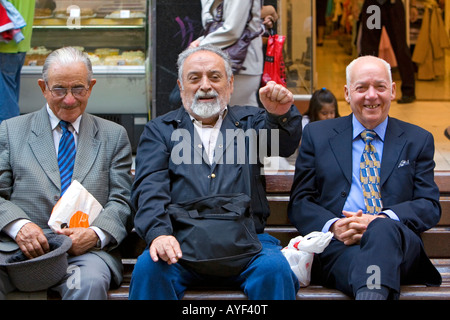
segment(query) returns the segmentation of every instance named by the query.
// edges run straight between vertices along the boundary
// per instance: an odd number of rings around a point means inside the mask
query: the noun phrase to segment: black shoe
[[[450,141],[450,126],[446,128],[444,132],[444,134]]]
[[[397,100],[397,103],[400,104],[405,104],[414,102],[416,100],[416,96],[408,96],[404,95],[403,97],[402,95],[402,98]]]

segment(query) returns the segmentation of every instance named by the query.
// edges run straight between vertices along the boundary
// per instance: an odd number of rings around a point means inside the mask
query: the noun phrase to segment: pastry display
[[[105,16],[106,19],[119,19],[128,18],[132,19],[139,18],[145,18],[146,16],[144,12],[133,11],[127,10],[121,10],[117,11],[114,11],[111,13]]]
[[[44,64],[46,57],[50,54],[51,50],[49,50],[45,47],[43,46],[40,46],[36,47],[32,47],[26,54],[25,61],[24,65],[29,66],[40,66]]]
[[[57,41],[48,44],[53,51],[54,46],[71,45],[72,37],[77,31],[75,43],[84,45],[87,47],[73,46],[79,50],[87,53],[93,66],[131,66],[144,65],[146,57],[144,51],[134,49],[143,47],[126,46],[122,48],[107,47],[109,42],[114,46],[115,40],[103,39],[101,35],[108,26],[114,26],[122,38],[120,26],[124,26],[125,32],[129,33],[128,28],[141,27],[140,32],[145,29],[146,5],[144,0],[137,1],[121,1],[120,5],[107,1],[103,1],[101,6],[94,2],[77,5],[71,5],[73,1],[59,1],[52,7],[36,6],[34,28],[38,29],[34,39],[36,44],[46,44],[47,40],[46,33],[55,31]],[[26,55],[25,65],[32,66],[40,66],[44,64],[46,58],[51,51],[43,46],[35,46]],[[72,27],[70,17],[78,16],[82,19],[77,20],[79,27],[67,32],[67,38],[64,31],[66,27]],[[91,40],[87,37],[85,41],[80,38],[94,33],[93,38],[100,41]],[[97,42],[101,42],[105,47],[101,47]],[[42,36],[43,42],[37,39]],[[79,32],[78,29],[86,29]]]
[[[104,56],[103,64],[106,65],[113,65],[115,66],[120,65],[142,65],[144,64],[145,56],[143,52],[141,51],[126,51],[119,55],[109,55],[105,57]]]

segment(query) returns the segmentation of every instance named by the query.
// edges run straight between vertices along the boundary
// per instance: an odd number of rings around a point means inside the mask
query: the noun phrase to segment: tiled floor
[[[435,151],[436,170],[450,170],[450,140],[444,136],[444,131],[450,124],[450,64],[449,53],[447,53],[446,76],[440,79],[431,81],[416,81],[416,92],[417,100],[411,104],[404,104],[400,105],[395,102],[392,103],[390,113],[391,116],[416,124],[426,129],[432,133],[435,139],[436,153]],[[317,87],[326,87],[332,91],[336,96],[339,102],[339,111],[341,115],[346,115],[351,112],[347,103],[344,99],[345,68],[352,58],[344,52],[343,48],[338,45],[337,40],[326,40],[323,47],[317,47],[316,52],[317,60],[316,64],[317,72]],[[400,88],[400,80],[398,73],[394,72],[393,75],[394,80],[397,84],[397,88]],[[400,90],[397,90],[397,97],[401,96]]]

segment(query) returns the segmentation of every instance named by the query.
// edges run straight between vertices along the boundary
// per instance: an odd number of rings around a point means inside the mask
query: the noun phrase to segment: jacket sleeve
[[[0,126],[0,231],[8,224],[13,221],[21,218],[30,219],[26,213],[21,208],[10,201],[13,190],[13,174],[9,158],[10,158],[9,149],[9,134],[7,128],[7,122],[5,120]]]
[[[243,32],[247,22],[251,6],[252,6],[253,0],[247,0],[245,1],[225,1],[223,11],[223,25],[215,31],[202,38],[201,45],[212,44],[217,46],[223,49],[235,43],[240,37]],[[210,8],[205,6],[202,10],[203,14],[203,22],[205,26],[208,21],[212,19],[212,17],[209,13]],[[208,3],[212,1],[201,1]]]
[[[420,233],[425,231],[436,225],[439,221],[441,216],[441,209],[439,201],[439,190],[434,180],[434,140],[432,134],[427,131],[423,136],[420,132],[416,132],[413,136],[414,140],[409,142],[410,145],[404,147],[399,159],[409,161],[409,165],[400,165],[396,166],[386,182],[382,187],[383,206],[383,210],[391,209],[399,218],[399,220],[416,233]]]
[[[306,126],[303,133],[301,145],[295,167],[295,173],[288,208],[288,218],[303,236],[313,231],[320,231],[328,220],[338,217],[332,208],[327,208],[321,203],[323,196],[323,188],[321,174],[322,168],[318,167],[319,157],[333,157],[329,154],[322,154],[329,148],[326,144],[318,146],[314,140],[314,132],[310,131],[311,127]],[[334,191],[329,190],[331,193],[324,197],[327,199],[336,199],[336,190],[341,190],[337,182],[330,186]],[[342,208],[344,200],[340,200],[341,202],[332,200],[333,205]],[[323,160],[321,164],[325,165]]]
[[[164,130],[158,127],[158,122],[150,121],[145,127],[140,140],[136,157],[136,171],[135,180],[133,184],[131,198],[135,211],[134,223],[136,232],[145,240],[148,245],[157,237],[161,235],[168,235],[172,234],[172,226],[169,218],[165,210],[171,200],[170,193],[170,181],[169,170],[170,152],[168,144],[163,135]]]
[[[262,128],[266,129],[270,131],[267,135],[267,147],[269,151],[268,156],[275,156],[288,157],[293,154],[299,145],[302,133],[302,127],[301,123],[302,117],[296,107],[293,104],[286,114],[279,116],[264,112],[264,118],[257,118],[255,126],[259,129]]]
[[[121,243],[131,229],[131,216],[130,193],[132,178],[131,174],[132,154],[131,147],[126,130],[122,127],[120,129],[114,130],[114,134],[111,138],[111,142],[115,142],[115,146],[112,150],[111,162],[108,170],[109,179],[107,199],[102,213],[94,221],[92,226],[95,226],[106,232],[113,237],[115,241],[107,249],[112,249]]]

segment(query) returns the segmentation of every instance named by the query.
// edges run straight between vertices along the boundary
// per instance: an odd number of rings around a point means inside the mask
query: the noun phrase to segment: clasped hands
[[[35,223],[29,222],[22,227],[17,234],[15,240],[21,250],[27,258],[31,259],[42,255],[50,251],[48,242],[42,229],[37,225]],[[57,233],[66,235],[70,237],[72,241],[72,246],[68,252],[71,255],[80,255],[86,252],[95,246],[98,240],[98,236],[94,230],[89,228],[67,228],[60,231]]]
[[[343,242],[346,245],[360,244],[359,243],[367,227],[374,219],[379,218],[385,218],[385,215],[381,215],[363,214],[361,209],[356,212],[343,211],[344,217],[334,222],[330,229],[336,239]]]

